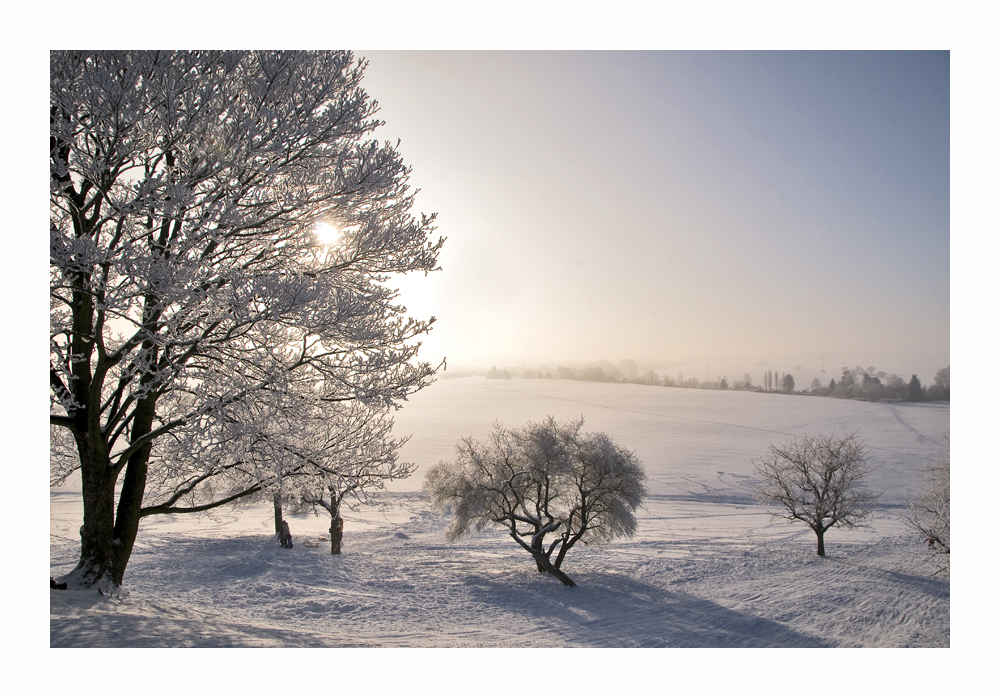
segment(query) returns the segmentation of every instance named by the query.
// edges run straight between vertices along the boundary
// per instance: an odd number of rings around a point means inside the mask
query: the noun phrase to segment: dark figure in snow
[[[279,540],[281,547],[292,549],[293,545],[289,527],[286,521],[282,520],[281,525],[281,532],[279,535]]]

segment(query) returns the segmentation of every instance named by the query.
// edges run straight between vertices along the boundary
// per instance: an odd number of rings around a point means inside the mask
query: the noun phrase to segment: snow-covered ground
[[[942,437],[950,433],[948,404],[882,404],[809,397],[538,380],[501,381],[471,378],[440,381],[415,397],[396,417],[396,434],[414,434],[403,455],[423,468],[450,457],[460,436],[484,437],[495,419],[513,427],[551,415],[561,419],[586,415],[586,429],[605,431],[638,453],[646,466],[650,490],[636,537],[599,549],[575,547],[562,567],[580,585],[570,589],[535,571],[531,559],[501,532],[487,531],[451,545],[443,541],[447,517],[433,509],[421,488],[422,473],[392,486],[380,505],[346,515],[344,555],[332,556],[324,539],[329,520],[306,513],[288,516],[296,546],[290,551],[277,546],[270,506],[220,510],[211,517],[155,517],[144,521],[126,576],[127,595],[115,599],[77,591],[50,591],[50,646],[55,647],[950,647],[950,581],[931,574],[918,538],[906,532],[900,518],[908,502],[922,487],[922,467],[946,453]],[[768,442],[832,431],[856,431],[867,442],[876,472],[870,484],[884,495],[870,530],[828,532],[826,559],[815,556],[815,536],[803,527],[774,520],[752,500],[750,458],[765,453]],[[79,554],[80,493],[72,483],[51,492],[50,563],[53,577],[71,570]]]

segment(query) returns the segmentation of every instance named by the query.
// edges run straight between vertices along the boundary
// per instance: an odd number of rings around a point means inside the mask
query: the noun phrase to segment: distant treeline
[[[818,378],[813,379],[809,389],[796,391],[794,377],[790,374],[768,370],[764,375],[760,385],[755,385],[749,373],[730,384],[726,376],[701,381],[693,377],[686,379],[681,371],[676,376],[660,375],[651,370],[640,371],[635,361],[625,360],[616,366],[607,361],[580,368],[563,366],[532,369],[523,367],[498,369],[495,365],[486,374],[487,379],[556,379],[601,382],[620,382],[686,388],[716,390],[737,390],[761,392],[778,392],[790,394],[805,394],[872,401],[901,401],[950,400],[950,366],[938,370],[931,386],[924,386],[915,374],[907,381],[897,375],[858,366],[853,369],[843,366],[840,380],[831,379],[827,386]]]
[[[837,381],[832,378],[826,387],[817,379],[813,380],[810,392],[833,397],[874,401],[899,401],[950,400],[950,366],[940,369],[935,375],[933,384],[929,386],[923,385],[917,375],[913,374],[908,382],[893,373],[888,375],[883,371],[877,371],[872,367],[865,369],[857,365],[853,370],[843,366],[841,379]]]

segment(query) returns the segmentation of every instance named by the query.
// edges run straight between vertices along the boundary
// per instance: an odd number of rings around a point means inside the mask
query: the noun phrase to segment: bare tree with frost
[[[780,445],[770,444],[768,455],[751,461],[760,481],[756,486],[757,499],[762,505],[780,505],[781,512],[771,512],[773,517],[806,523],[817,535],[817,555],[825,556],[824,535],[832,527],[854,528],[863,525],[874,509],[878,496],[863,486],[863,482],[871,472],[863,443],[855,434],[845,435],[805,436]]]
[[[576,543],[602,544],[619,537],[632,537],[637,527],[634,513],[646,495],[644,467],[634,453],[613,442],[605,433],[582,433],[583,418],[562,424],[551,418],[513,431],[496,424],[486,443],[466,438],[457,445],[457,460],[432,467],[425,477],[425,487],[437,508],[452,507],[454,517],[445,535],[452,542],[472,530],[480,531],[488,526],[506,529],[509,535],[534,558],[538,572],[551,574],[568,587],[576,584],[560,569],[566,554]]]
[[[391,274],[435,270],[442,240],[430,241],[434,216],[413,218],[407,168],[393,145],[371,140],[377,107],[360,86],[365,65],[346,52],[101,52],[55,51],[50,54],[50,423],[63,433],[53,439],[53,481],[81,471],[84,518],[79,566],[66,578],[79,585],[121,585],[142,516],[207,510],[261,490],[260,481],[234,492],[233,472],[263,468],[261,431],[276,412],[294,405],[297,380],[322,389],[326,403],[352,402],[390,409],[433,380],[436,368],[416,359],[420,338],[434,322],[409,319],[388,282]],[[340,232],[336,240],[320,238],[317,226]]]
[[[407,478],[415,471],[416,465],[398,461],[399,450],[409,438],[396,439],[392,435],[393,421],[386,408],[354,402],[334,405],[318,403],[316,409],[298,411],[278,429],[269,429],[290,459],[272,481],[271,489],[291,499],[326,511],[330,517],[331,554],[341,555],[344,526],[343,514],[345,508],[354,509],[357,505],[372,502],[377,492],[384,489],[387,482]]]
[[[921,536],[937,568],[935,574],[942,572],[949,575],[950,569],[950,452],[943,460],[930,466],[927,470],[927,485],[918,498],[911,503],[909,513],[904,519],[907,526]]]

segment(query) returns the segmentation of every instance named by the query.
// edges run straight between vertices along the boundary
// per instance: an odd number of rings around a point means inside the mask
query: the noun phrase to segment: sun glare
[[[320,221],[314,224],[313,229],[321,244],[330,245],[335,244],[340,238],[340,231],[337,226],[327,221]]]

